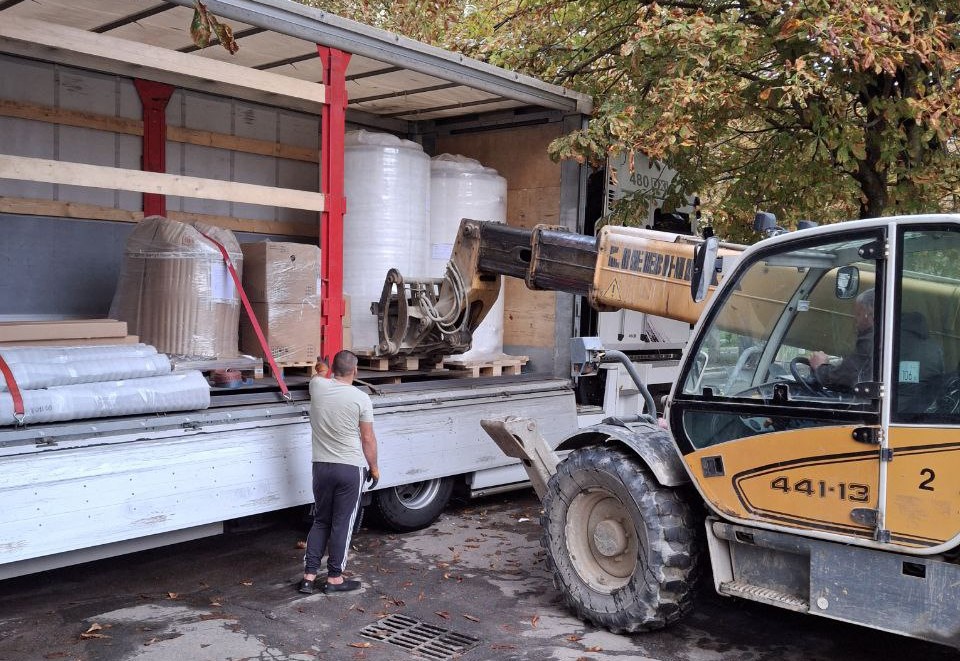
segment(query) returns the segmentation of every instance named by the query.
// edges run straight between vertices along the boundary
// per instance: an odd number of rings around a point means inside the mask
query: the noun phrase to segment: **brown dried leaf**
[[[539,615],[535,615],[531,617],[531,625],[533,628],[537,628],[540,620],[540,616]]]
[[[434,613],[444,619],[450,619],[450,614],[446,611],[438,611]]]
[[[479,618],[476,617],[472,615],[466,614],[461,615],[466,619],[475,622],[480,622]]]
[[[582,636],[574,634],[566,636],[566,640],[570,641],[571,642],[578,642],[583,639],[583,636]]]
[[[368,648],[372,647],[372,643],[368,642],[354,642],[347,645],[355,648]]]
[[[251,586],[254,584],[252,580],[247,579],[240,582],[240,584],[244,586]]]
[[[421,590],[418,595],[417,600],[418,602],[422,602],[425,598],[425,594],[423,590]]]
[[[179,595],[179,594],[175,592],[167,592],[167,597],[172,600],[178,599]]]
[[[602,652],[603,648],[599,646],[593,646],[585,649],[587,650],[585,651],[592,652]]]

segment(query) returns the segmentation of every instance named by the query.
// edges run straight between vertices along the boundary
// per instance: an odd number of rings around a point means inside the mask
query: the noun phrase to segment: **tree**
[[[399,17],[407,34],[594,95],[598,106],[587,128],[554,142],[553,156],[598,162],[609,152],[637,151],[663,161],[678,171],[673,192],[697,191],[727,238],[747,239],[746,222],[760,208],[793,220],[805,217],[827,221],[905,212],[953,210],[960,206],[960,7],[957,0],[803,0],[666,0],[662,2],[615,0],[470,0],[471,12],[461,2],[438,0],[412,14],[405,3],[384,4],[381,26],[397,30],[389,16]],[[362,0],[341,0],[346,4],[371,6]]]

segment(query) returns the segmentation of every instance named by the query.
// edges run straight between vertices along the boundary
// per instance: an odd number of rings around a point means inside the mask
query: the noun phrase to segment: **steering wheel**
[[[827,388],[819,381],[815,370],[811,366],[808,358],[804,356],[797,356],[791,360],[789,366],[790,372],[796,383],[800,385],[809,394],[816,396],[821,396]],[[802,364],[806,366],[808,374],[806,376],[802,375],[798,366]]]

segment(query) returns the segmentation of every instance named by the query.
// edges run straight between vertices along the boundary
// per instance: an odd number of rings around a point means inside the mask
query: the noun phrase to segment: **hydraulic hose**
[[[618,350],[608,350],[603,353],[600,363],[612,363],[617,362],[624,366],[637,387],[645,403],[645,410],[647,414],[651,419],[656,420],[656,407],[654,399],[633,363],[627,355]]]

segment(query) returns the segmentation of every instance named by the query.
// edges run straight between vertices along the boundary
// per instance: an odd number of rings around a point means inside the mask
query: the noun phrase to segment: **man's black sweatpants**
[[[325,549],[328,554],[328,577],[339,577],[344,570],[353,527],[358,511],[365,469],[352,465],[314,461],[312,465],[312,481],[315,504],[314,520],[307,538],[304,574],[317,574]]]

